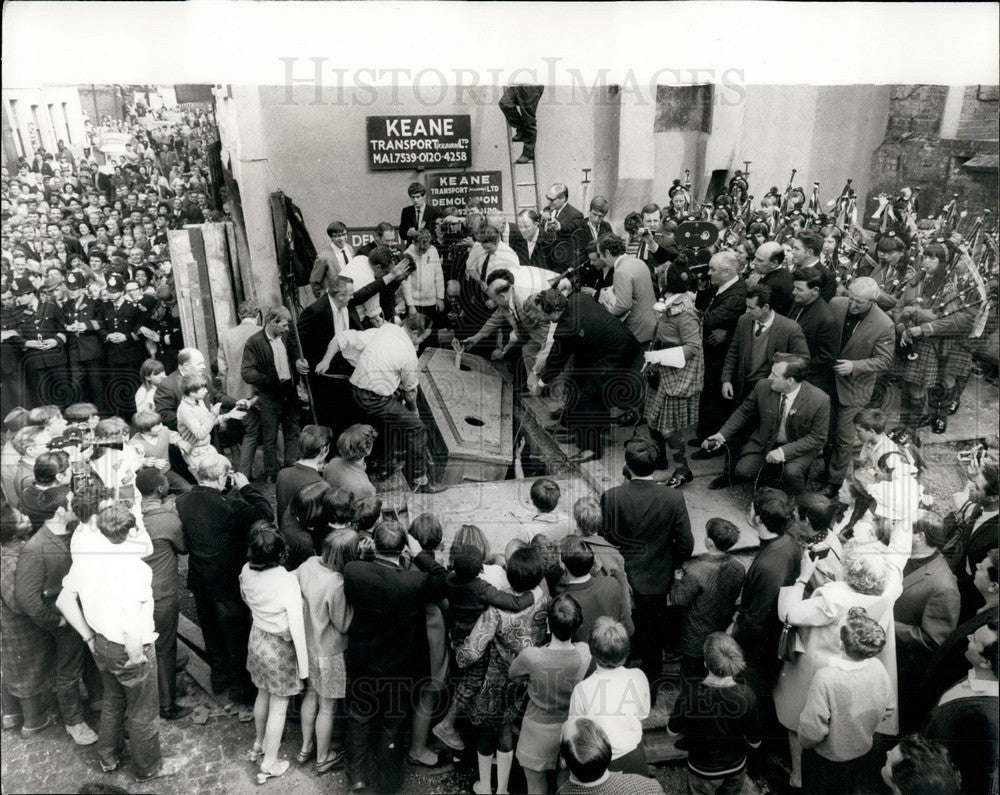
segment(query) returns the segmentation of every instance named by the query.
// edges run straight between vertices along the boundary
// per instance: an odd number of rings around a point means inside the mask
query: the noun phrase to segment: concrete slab
[[[439,494],[409,494],[407,498],[408,521],[425,512],[432,513],[441,520],[444,531],[443,548],[448,548],[454,535],[463,524],[474,524],[484,531],[494,553],[502,553],[507,544],[515,537],[521,537],[527,532],[530,536],[542,531],[554,538],[560,538],[572,529],[571,520],[556,526],[531,523],[532,517],[537,513],[530,500],[530,489],[534,478],[455,486]],[[554,478],[561,491],[559,508],[569,520],[574,502],[581,497],[596,494],[584,478]]]
[[[427,348],[420,358],[420,379],[422,395],[433,420],[431,446],[439,465],[436,475],[439,481],[451,485],[469,481],[495,481],[505,478],[513,458],[513,387],[482,357],[469,354],[461,356],[460,366],[456,367],[458,358],[455,352],[437,348]]]

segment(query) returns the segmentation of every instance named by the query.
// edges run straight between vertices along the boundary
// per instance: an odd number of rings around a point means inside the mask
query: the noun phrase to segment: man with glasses
[[[310,286],[315,297],[322,295],[324,281],[328,274],[332,276],[337,276],[356,254],[353,247],[348,244],[348,229],[342,221],[332,221],[327,228],[327,233],[331,243],[330,247],[320,250],[317,255],[310,277]]]

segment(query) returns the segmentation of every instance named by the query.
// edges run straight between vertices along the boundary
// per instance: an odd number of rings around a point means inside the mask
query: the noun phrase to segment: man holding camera
[[[239,593],[239,574],[246,559],[250,527],[258,520],[275,521],[270,504],[266,497],[251,485],[245,475],[233,471],[230,463],[223,455],[209,455],[200,460],[193,473],[198,484],[178,498],[176,504],[189,554],[188,587],[193,593],[211,670],[211,684],[214,692],[220,692],[231,685],[233,699],[246,704],[253,704],[255,691],[246,668],[247,646],[251,622],[249,611]]]

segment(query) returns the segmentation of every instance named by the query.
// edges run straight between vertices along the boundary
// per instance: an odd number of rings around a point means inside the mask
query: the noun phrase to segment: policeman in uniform
[[[23,276],[13,280],[12,289],[16,305],[11,315],[11,324],[17,331],[18,344],[22,352],[21,366],[27,383],[28,400],[32,406],[52,404],[62,407],[69,405],[65,379],[66,365],[65,346],[66,338],[61,329],[60,309],[57,304],[50,302],[41,304],[32,281]]]
[[[106,365],[100,325],[97,318],[100,302],[87,294],[87,282],[83,271],[73,270],[66,274],[65,281],[69,296],[62,308],[62,321],[67,340],[66,346],[69,377],[79,398],[94,403],[103,414],[108,411],[105,391]]]
[[[4,272],[0,277],[0,303],[2,307],[0,314],[0,374],[4,386],[0,390],[0,413],[4,418],[15,408],[25,406],[23,372],[21,365],[21,354],[20,339],[14,320],[15,300],[12,293],[12,279]]]
[[[113,273],[108,276],[106,290],[109,298],[98,307],[97,318],[105,348],[108,373],[106,384],[106,399],[109,410],[128,420],[133,415],[135,407],[135,393],[140,384],[139,369],[145,358],[145,350],[139,330],[144,320],[144,311],[136,304],[125,300],[125,281],[121,274]]]

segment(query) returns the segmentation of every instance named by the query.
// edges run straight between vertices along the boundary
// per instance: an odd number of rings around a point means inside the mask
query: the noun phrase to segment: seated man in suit
[[[310,283],[314,296],[318,297],[322,292],[324,280],[328,271],[334,276],[339,274],[355,255],[354,249],[347,243],[348,237],[348,228],[342,221],[334,221],[327,226],[327,233],[331,242],[330,246],[317,252],[317,256],[310,277]]]
[[[195,374],[206,375],[206,362],[202,353],[197,348],[184,348],[178,354],[178,368],[157,386],[154,402],[154,410],[159,413],[164,425],[171,430],[177,430],[177,409],[184,394],[182,384],[184,376]],[[245,409],[250,403],[246,400],[235,401],[230,397],[220,392],[210,379],[208,386],[208,394],[205,400],[208,407],[217,403],[222,403],[222,408],[227,411],[235,406]]]
[[[809,349],[803,333],[798,324],[781,315],[772,308],[773,290],[762,283],[748,288],[746,296],[746,313],[738,319],[734,336],[724,361],[722,376],[722,393],[724,398],[742,402],[753,390],[759,380],[767,378],[770,370],[769,366],[776,353],[789,353],[809,357]]]
[[[831,400],[825,393],[805,381],[809,361],[801,356],[779,355],[772,366],[769,378],[759,381],[751,394],[735,411],[719,432],[707,438],[704,444],[705,448],[718,448],[743,428],[754,428],[737,461],[733,473],[723,472],[710,483],[711,489],[720,489],[738,481],[755,478],[763,467],[779,472],[784,489],[791,494],[803,493],[810,466],[823,449],[828,433]]]

